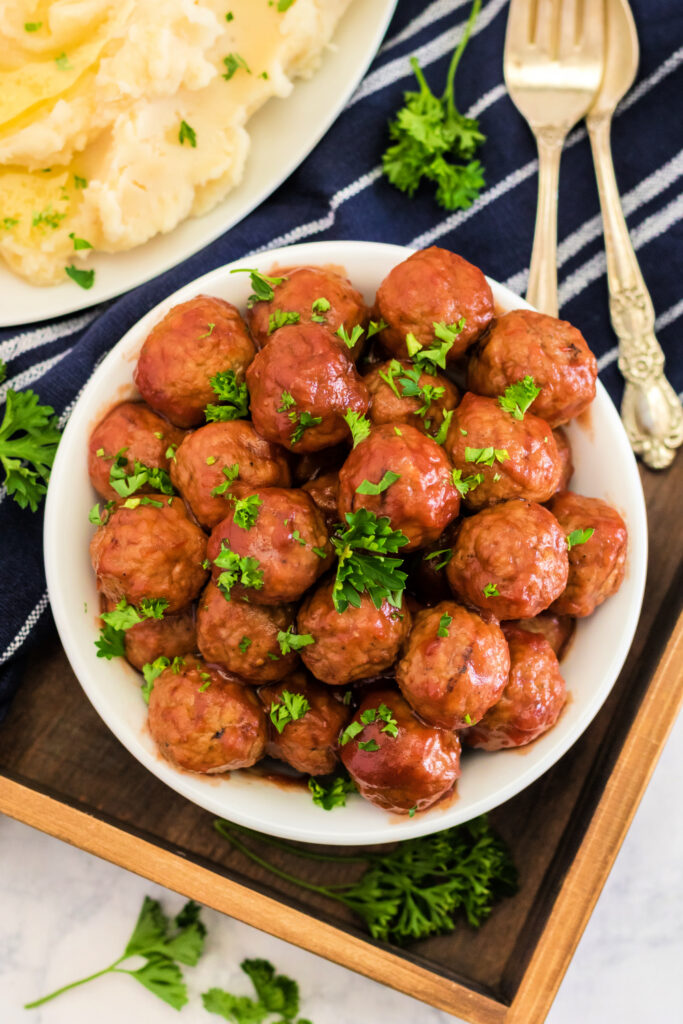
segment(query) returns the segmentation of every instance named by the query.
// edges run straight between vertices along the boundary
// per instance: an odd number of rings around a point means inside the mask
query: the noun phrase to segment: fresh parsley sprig
[[[0,461],[4,474],[4,484],[8,494],[22,508],[28,507],[35,513],[47,489],[47,485],[60,437],[57,418],[51,406],[41,405],[39,396],[31,390],[17,392],[10,388],[7,392],[5,413],[0,428]]]
[[[573,531],[566,537],[568,550],[571,550],[573,547],[581,545],[585,543],[591,538],[595,531],[593,527],[589,527],[584,529],[578,529]]]
[[[333,547],[338,557],[338,565],[332,593],[334,606],[339,613],[344,612],[349,606],[360,607],[362,593],[368,593],[376,607],[380,608],[385,599],[395,607],[400,607],[407,576],[401,569],[403,559],[387,557],[409,542],[408,538],[400,531],[393,530],[387,517],[378,517],[368,509],[362,508],[356,512],[346,514],[347,529],[343,529],[331,538]]]
[[[418,92],[408,91],[404,93],[404,105],[388,125],[392,143],[382,156],[383,169],[391,184],[412,197],[424,178],[436,184],[436,201],[445,209],[469,208],[484,186],[484,169],[479,160],[473,159],[477,149],[485,140],[476,119],[464,117],[456,108],[454,93],[455,75],[481,6],[481,0],[474,0],[467,24],[450,63],[443,97],[436,97],[431,91],[417,59],[413,56],[410,61],[420,88]]]
[[[346,803],[346,795],[357,791],[355,785],[345,770],[341,769],[340,773],[328,778],[318,778],[310,777],[308,781],[308,787],[312,795],[313,803],[325,810],[332,810],[336,807],[344,807]]]
[[[373,483],[365,478],[356,489],[356,493],[367,495],[379,495],[400,479],[400,475],[391,470],[387,470],[378,483]]]
[[[399,945],[455,930],[459,920],[465,919],[474,928],[480,927],[500,898],[511,895],[517,890],[517,873],[506,844],[495,834],[484,816],[441,832],[400,843],[388,853],[363,852],[362,856],[354,855],[321,854],[272,837],[266,837],[224,820],[214,822],[216,830],[247,858],[286,881],[344,904],[361,920],[374,938]],[[338,886],[319,885],[272,863],[244,842],[245,838],[263,843],[302,859],[346,865],[366,863],[365,869],[358,879]]]
[[[471,490],[473,490],[484,481],[484,477],[483,473],[471,474],[464,478],[461,469],[453,468],[451,475],[452,481],[460,496],[464,498]]]
[[[489,467],[493,467],[495,461],[502,463],[510,458],[507,449],[498,449],[491,447],[477,448],[466,446],[465,451],[465,460],[471,463],[485,465]]]
[[[277,641],[283,656],[299,650],[305,647],[314,644],[315,640],[311,634],[297,634],[293,632],[293,626],[291,626],[285,631],[280,630],[277,635]]]
[[[26,1004],[25,1009],[37,1008],[67,991],[110,973],[127,974],[172,1007],[179,1010],[188,1002],[187,990],[179,964],[195,966],[203,953],[206,929],[199,916],[201,908],[192,901],[188,902],[174,919],[173,924],[164,913],[158,901],[145,897],[135,928],[122,955],[107,967],[89,976],[61,987],[48,995]],[[131,957],[143,957],[147,963],[135,970],[119,966]]]
[[[205,411],[206,422],[225,422],[247,417],[249,409],[249,395],[246,383],[238,380],[233,369],[216,373],[210,380],[211,387],[219,399],[220,404],[207,404]]]
[[[310,709],[310,703],[303,694],[293,693],[285,689],[281,693],[276,701],[272,701],[269,713],[270,719],[280,735],[283,731],[286,725],[303,717]]]
[[[125,634],[128,629],[147,619],[161,619],[168,605],[168,601],[164,599],[143,599],[138,608],[130,604],[123,598],[118,603],[113,611],[102,613],[100,617],[105,625],[100,629],[99,638],[95,642],[98,657],[110,661],[113,657],[125,656]]]
[[[151,467],[135,459],[133,468],[129,470],[129,461],[126,456],[127,449],[123,448],[114,457],[110,470],[109,483],[112,488],[120,497],[127,498],[133,495],[143,487],[149,485],[157,492],[168,495],[176,494],[167,471],[159,467]]]
[[[251,529],[255,523],[259,513],[260,507],[263,503],[262,499],[257,495],[252,495],[234,500],[233,520],[238,527],[247,530]]]
[[[523,420],[525,413],[541,391],[540,387],[536,386],[532,376],[528,375],[506,388],[504,394],[498,397],[498,401],[502,409],[511,414],[516,420]]]
[[[275,277],[266,275],[253,268],[235,268],[229,273],[249,273],[251,285],[253,291],[247,300],[247,304],[248,308],[252,308],[255,303],[261,301],[272,301],[274,298],[274,288],[288,279],[285,276],[281,277]]]
[[[358,444],[369,436],[371,428],[371,423],[363,414],[348,408],[343,417],[351,432],[353,441],[354,449]]]
[[[216,581],[218,587],[226,599],[230,600],[232,587],[236,584],[255,589],[261,589],[264,584],[264,574],[257,559],[253,557],[241,556],[230,548],[229,544],[224,538],[221,550],[214,560],[214,564],[224,571],[220,573]]]
[[[222,989],[215,987],[202,994],[203,1005],[206,1010],[217,1015],[234,1024],[264,1024],[267,1018],[274,1024],[312,1024],[307,1020],[298,1017],[300,1001],[299,986],[293,979],[276,973],[276,969],[270,962],[263,959],[245,959],[240,966],[250,979],[254,988],[256,999],[245,996],[239,996]],[[277,1015],[277,1021],[271,1015]]]

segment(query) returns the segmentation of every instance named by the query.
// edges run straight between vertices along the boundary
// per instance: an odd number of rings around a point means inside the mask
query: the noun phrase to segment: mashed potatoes
[[[183,218],[208,212],[241,179],[249,146],[246,121],[271,96],[287,96],[294,78],[312,74],[349,0],[2,0],[0,16],[0,255],[13,270],[36,285],[64,281],[66,265],[84,266],[93,250],[116,252],[142,244],[157,233],[171,231]]]

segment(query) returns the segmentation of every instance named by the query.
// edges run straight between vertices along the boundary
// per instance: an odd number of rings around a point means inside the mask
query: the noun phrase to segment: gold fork
[[[536,222],[527,293],[527,300],[542,312],[558,316],[557,281],[557,198],[561,152],[568,132],[587,112],[600,86],[604,68],[604,0],[511,0],[507,26],[504,56],[504,76],[510,96],[531,127],[536,139],[539,158],[539,187]]]

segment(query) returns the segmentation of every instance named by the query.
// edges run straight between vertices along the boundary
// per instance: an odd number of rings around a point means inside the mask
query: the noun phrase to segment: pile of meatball
[[[103,610],[162,599],[166,603],[163,618],[146,618],[125,632],[125,657],[137,670],[163,656],[170,663],[155,677],[149,698],[149,729],[165,759],[189,772],[218,773],[249,767],[268,755],[317,780],[347,771],[361,796],[383,809],[413,815],[450,793],[460,773],[461,746],[492,751],[529,744],[555,724],[566,701],[560,663],[576,619],[586,616],[621,586],[628,534],[622,516],[604,501],[571,492],[572,453],[562,425],[585,411],[595,395],[596,361],[581,333],[567,322],[521,308],[497,316],[489,284],[479,269],[451,251],[431,246],[396,265],[381,283],[372,308],[339,270],[310,266],[275,271],[265,299],[254,295],[244,312],[219,297],[200,295],[169,310],[143,342],[134,376],[142,400],[116,404],[95,428],[89,442],[89,473],[98,496],[112,503],[90,546]],[[342,612],[335,605],[336,552],[332,539],[364,508],[405,536],[399,552],[407,578],[404,592],[376,599],[364,592]],[[206,422],[206,407],[218,401],[211,379],[229,370],[249,391],[248,417]],[[175,493],[157,493],[150,482],[124,501],[109,482],[113,462],[132,474],[137,463],[167,471]],[[229,592],[219,585],[226,549],[259,570],[259,580],[237,574]],[[521,416],[499,399],[529,376],[539,393]],[[307,710],[278,729],[271,713],[285,702],[284,694],[304,697]],[[445,326],[450,343],[439,367],[415,356],[439,344]],[[418,395],[399,381],[419,367]],[[280,642],[283,635],[308,638],[297,650]],[[367,428],[352,437],[350,410]],[[250,522],[237,514],[252,498]]]

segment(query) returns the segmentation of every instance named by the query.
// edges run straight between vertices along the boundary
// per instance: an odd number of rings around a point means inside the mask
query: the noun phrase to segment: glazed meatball
[[[494,619],[486,621],[479,615],[452,601],[445,601],[432,608],[419,611],[396,672],[396,679],[403,695],[416,713],[428,723],[448,729],[460,729],[478,722],[489,708],[499,699],[507,683],[510,664],[508,647],[502,631]]]
[[[234,480],[251,487],[290,486],[291,474],[285,453],[279,448],[260,437],[248,421],[212,422],[187,435],[175,454],[171,464],[171,476],[174,486],[181,492],[201,526],[211,529],[227,515],[230,507],[231,485]]]
[[[485,509],[462,523],[454,548],[454,553],[446,571],[453,592],[467,602],[501,619],[532,617],[549,607],[565,588],[568,574],[567,546],[562,529],[554,516],[540,505],[522,500],[512,500]]]
[[[125,650],[127,660],[140,671],[145,664],[150,663],[163,656],[171,660],[176,657],[194,653],[197,647],[194,605],[190,605],[176,614],[165,615],[160,619],[148,618],[127,630],[125,634]]]
[[[332,531],[333,526],[338,520],[339,472],[335,470],[321,475],[303,485],[302,489],[308,493],[324,517],[328,530]]]
[[[247,373],[254,427],[266,439],[298,453],[314,451],[334,445],[349,438],[349,429],[343,417],[348,410],[365,413],[369,404],[369,395],[352,362],[326,328],[315,323],[282,327],[278,332],[278,344],[268,345],[257,354]]]
[[[388,517],[394,530],[401,530],[409,541],[402,550],[406,551],[425,545],[439,537],[447,525],[458,515],[460,499],[451,477],[452,468],[443,448],[416,428],[406,424],[397,429],[390,423],[371,430],[369,437],[355,447],[340,470],[339,513],[341,517],[365,507],[378,516]],[[358,493],[358,488],[366,481],[378,485],[388,470],[400,477],[378,495]]]
[[[205,406],[217,400],[209,380],[219,372],[233,371],[238,380],[243,380],[246,369],[254,355],[254,347],[238,310],[228,302],[213,296],[200,295],[171,309],[152,330],[143,344],[135,373],[135,381],[143,397],[149,405],[179,427],[190,427],[203,423]]]
[[[560,427],[553,430],[553,434],[557,447],[562,467],[562,471],[557,490],[562,491],[567,489],[574,471],[572,452],[570,443],[566,431]]]
[[[398,610],[385,599],[378,610],[368,594],[364,593],[360,599],[360,607],[356,608],[350,604],[342,614],[336,610],[333,601],[334,580],[324,583],[303,602],[297,618],[297,630],[299,634],[310,634],[316,642],[300,650],[301,656],[308,669],[319,679],[329,684],[340,685],[375,676],[390,668],[397,658],[402,644],[410,629],[411,616],[406,606]]]
[[[283,691],[303,696],[309,704],[309,710],[300,718],[287,722],[280,733],[271,720],[269,724],[269,737],[267,753],[286,762],[298,771],[311,775],[324,775],[333,772],[338,762],[337,745],[340,732],[350,719],[351,711],[326,688],[308,677],[302,672],[297,672],[277,684],[260,688],[259,695],[268,716],[273,705],[281,705]]]
[[[566,651],[575,629],[575,619],[566,615],[558,615],[551,612],[545,612],[533,618],[526,618],[503,624],[502,628],[505,633],[509,627],[517,627],[528,632],[541,634],[549,643],[559,661]]]
[[[265,715],[255,692],[233,680],[226,679],[221,674],[198,659],[188,657],[180,670],[167,667],[154,682],[149,701],[149,729],[162,754],[172,763],[185,770],[202,773],[218,773],[253,765],[264,755],[267,735]]]
[[[197,614],[197,638],[199,650],[206,661],[219,664],[249,682],[262,683],[280,680],[295,669],[299,657],[293,652],[284,655],[278,642],[278,635],[287,631],[294,623],[294,607],[286,605],[262,606],[237,600],[228,600],[213,582],[209,584],[199,599]]]
[[[168,603],[166,612],[179,612],[197,596],[207,577],[203,564],[206,554],[206,538],[201,529],[189,520],[181,499],[152,494],[139,499],[131,499],[116,508],[106,523],[99,527],[92,539],[90,547],[91,558],[101,592],[115,602],[123,599],[138,607],[143,599],[165,599]]]
[[[464,317],[465,323],[448,354],[447,360],[453,362],[471,345],[488,326],[494,315],[492,292],[482,271],[458,255],[439,247],[431,247],[417,252],[393,268],[380,285],[376,299],[376,312],[388,325],[378,336],[385,349],[399,358],[407,358],[406,335],[411,332],[422,346],[430,346],[435,341],[434,324],[455,325]]]
[[[501,408],[497,400],[467,393],[456,410],[449,429],[445,447],[463,481],[476,477],[463,498],[469,508],[478,509],[497,502],[519,497],[541,503],[546,501],[556,492],[562,473],[562,463],[552,431],[546,422],[527,412],[520,421]]]
[[[432,436],[436,435],[443,422],[445,413],[455,408],[459,397],[457,387],[441,373],[434,375],[419,371],[408,361],[389,360],[375,366],[362,378],[371,396],[370,420],[375,426],[387,423],[408,423]],[[417,397],[412,397],[418,389],[420,393]],[[418,410],[425,410],[421,415]]]
[[[509,648],[511,665],[508,682],[499,700],[474,727],[463,732],[463,740],[470,746],[490,751],[527,745],[555,724],[566,701],[565,683],[560,671],[558,660],[550,645],[542,635],[507,626],[505,632]]]
[[[470,356],[467,383],[470,390],[493,397],[503,394],[507,387],[530,375],[541,390],[532,407],[534,414],[544,419],[553,427],[566,422],[581,413],[595,398],[597,363],[581,332],[569,323],[532,310],[516,309],[498,318]]]
[[[415,715],[406,701],[395,690],[374,690],[363,700],[353,719],[361,725],[362,716],[373,710],[380,711],[382,705],[390,710],[396,728],[387,733],[387,723],[377,715],[375,722],[364,725],[362,731],[341,746],[341,759],[362,796],[380,808],[398,813],[408,813],[414,809],[420,811],[426,809],[451,790],[460,773],[460,740],[455,732],[426,724]],[[369,745],[370,749],[361,748],[360,743]]]
[[[331,547],[322,515],[310,497],[304,491],[277,488],[247,490],[248,497],[256,496],[260,502],[254,522],[249,528],[239,525],[239,506],[236,502],[228,515],[215,527],[208,542],[208,557],[214,564],[214,578],[222,590],[230,581],[225,578],[232,574],[235,581],[230,592],[231,597],[246,597],[253,603],[271,605],[285,604],[297,600],[329,566],[331,561]],[[215,563],[222,550],[224,555],[219,562],[230,562],[229,551],[243,559],[257,560],[255,581],[240,582],[238,569]]]
[[[247,322],[256,346],[260,349],[270,342],[277,328],[277,318],[284,313],[298,314],[298,323],[322,322],[333,335],[342,324],[350,337],[354,327],[365,325],[368,314],[362,295],[355,289],[348,279],[332,270],[320,267],[297,267],[283,272],[278,272],[278,276],[284,276],[281,284],[273,286],[274,297],[270,302],[259,301],[252,306],[247,315]],[[361,338],[352,354],[356,357],[362,344]]]
[[[607,598],[618,591],[624,577],[628,540],[626,524],[618,512],[602,500],[565,491],[554,498],[548,507],[558,521],[565,536],[569,538],[575,532],[593,530],[592,534],[585,542],[573,543],[569,551],[569,574],[566,588],[553,604],[552,611],[560,614],[582,617],[589,615]]]
[[[171,445],[179,445],[185,436],[183,432],[161,418],[142,402],[123,402],[112,409],[100,422],[90,436],[88,448],[88,469],[91,483],[99,495],[108,500],[118,500],[119,495],[109,483],[111,469],[116,455],[121,452],[126,462],[125,473],[131,474],[136,460],[146,466],[169,471],[169,461],[165,454]],[[147,484],[138,489],[141,494],[156,489],[152,484]]]

